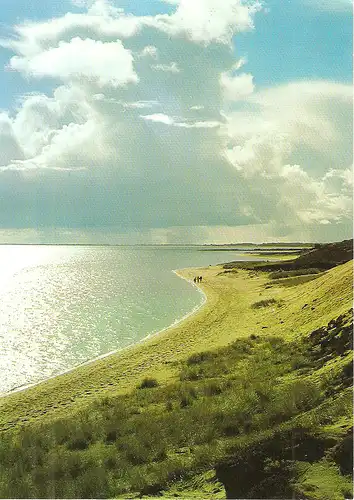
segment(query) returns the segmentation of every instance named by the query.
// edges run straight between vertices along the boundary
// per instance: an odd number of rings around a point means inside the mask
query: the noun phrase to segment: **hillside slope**
[[[228,263],[224,265],[225,270],[239,267],[251,269],[256,268],[266,271],[285,270],[313,269],[326,270],[349,261],[353,259],[353,239],[335,243],[323,244],[316,244],[314,248],[302,252],[301,255],[293,260],[270,263],[241,263],[237,261]]]
[[[311,500],[331,500],[351,498],[352,418],[352,262],[347,262],[315,277],[312,281],[287,287],[275,284],[270,286],[267,273],[255,270],[226,272],[222,267],[203,269],[203,287],[209,298],[208,304],[186,322],[128,353],[122,366],[119,355],[42,384],[36,388],[3,398],[1,415],[3,430],[0,445],[0,498],[87,498],[167,496],[206,498],[305,498]],[[94,392],[106,378],[117,381]],[[64,408],[59,403],[64,394],[68,401]],[[192,277],[196,270],[186,270],[183,275]],[[126,386],[116,382],[126,376]],[[144,369],[135,372],[140,362]],[[78,403],[76,393],[83,393]]]

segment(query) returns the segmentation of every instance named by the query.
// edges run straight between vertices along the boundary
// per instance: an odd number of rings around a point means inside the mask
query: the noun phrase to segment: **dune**
[[[352,303],[352,261],[324,273],[309,282],[286,288],[276,284],[266,288],[268,282],[267,273],[246,270],[226,271],[222,266],[194,269],[183,269],[176,273],[192,283],[194,275],[203,275],[203,281],[198,285],[208,298],[196,312],[179,323],[138,344],[23,390],[6,395],[0,399],[0,430],[4,430],[33,421],[41,422],[50,418],[62,417],[90,404],[93,400],[108,394],[123,394],[136,387],[144,377],[155,377],[160,384],[165,384],[176,379],[179,362],[188,358],[191,354],[225,346],[239,338],[262,334],[277,335],[289,340],[320,327],[349,309]],[[252,307],[256,302],[269,301],[269,307]]]

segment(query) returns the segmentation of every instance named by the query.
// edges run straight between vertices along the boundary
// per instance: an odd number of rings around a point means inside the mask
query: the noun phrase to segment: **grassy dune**
[[[286,253],[266,252],[239,252],[238,256],[243,257],[261,257],[266,261],[277,261],[275,262],[284,261],[288,261],[292,260],[300,255],[300,251],[299,253],[291,252],[293,253]]]
[[[71,412],[77,407],[85,406],[98,396],[117,393],[122,394],[134,387],[143,376],[151,376],[166,382],[175,378],[178,372],[175,363],[186,358],[194,352],[221,347],[238,338],[253,334],[267,333],[288,337],[307,332],[321,326],[350,306],[350,286],[351,282],[350,265],[330,271],[317,280],[297,288],[292,287],[286,290],[282,287],[264,288],[269,281],[266,273],[238,270],[237,274],[224,272],[221,266],[211,267],[197,270],[205,277],[201,286],[207,295],[208,301],[197,313],[180,324],[138,345],[40,384],[23,392],[16,392],[0,400],[0,429],[10,428],[33,420],[61,416]],[[256,310],[250,306],[258,300],[272,297],[284,300],[286,307]],[[187,269],[179,273],[191,281],[196,272],[194,269]],[[302,309],[305,303],[310,304]],[[298,316],[301,312],[301,322]]]
[[[312,499],[340,499],[350,496],[351,482],[347,463],[351,456],[350,431],[352,420],[351,377],[352,261],[315,276],[308,282],[294,281],[295,277],[270,281],[268,273],[256,269],[244,270],[217,266],[197,270],[203,277],[202,288],[209,299],[195,315],[143,343],[23,391],[8,395],[0,400],[0,428],[2,432],[0,451],[0,497],[126,497],[157,495],[208,498],[281,498],[296,496]],[[193,268],[179,272],[190,281],[197,272]],[[288,287],[278,282],[289,279]]]

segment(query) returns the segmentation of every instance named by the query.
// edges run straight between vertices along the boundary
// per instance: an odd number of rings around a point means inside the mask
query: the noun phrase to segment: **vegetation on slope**
[[[100,384],[109,376],[111,390],[95,393],[90,389],[84,405],[77,404],[75,399],[62,411],[42,414],[41,405],[54,405],[55,390],[66,382],[68,399],[75,380],[68,375],[30,391],[4,398],[3,427],[0,443],[0,498],[88,498],[166,496],[205,498],[298,498],[327,500],[351,498],[352,450],[352,352],[351,263],[319,275],[313,275],[314,280],[308,283],[295,283],[287,289],[277,286],[277,281],[298,280],[302,276],[273,281],[272,289],[267,288],[268,275],[259,269],[219,274],[219,269],[205,273],[207,285],[209,275],[216,291],[210,302],[217,312],[215,318],[211,307],[198,321],[190,319],[184,335],[183,327],[176,331],[182,336],[179,340],[170,335],[153,341],[154,354],[164,345],[164,355],[174,375],[167,378],[156,376],[147,368],[136,373],[140,378],[122,394],[114,390],[114,369],[118,381],[123,376],[113,358],[92,367],[86,367],[74,374],[81,381]],[[178,341],[184,343],[180,358],[167,359],[166,344]],[[36,418],[20,417],[22,411],[41,412]],[[205,343],[202,353],[197,347],[202,343],[199,330],[204,328]],[[218,297],[224,290],[229,292],[221,304]],[[149,358],[145,357],[143,366],[148,366]],[[143,347],[138,352],[139,358],[144,351]],[[241,285],[244,293],[237,293]]]
[[[297,271],[302,270],[304,274],[309,274],[305,271],[312,269],[321,270],[326,270],[349,261],[353,259],[353,239],[336,243],[322,244],[316,244],[314,248],[307,251],[303,251],[300,256],[293,260],[268,263],[260,262],[256,263],[252,262],[245,263],[235,262],[228,263],[224,265],[225,269],[239,268],[248,269],[256,269],[266,271]]]
[[[0,496],[6,498],[100,498],[171,494],[184,497],[189,486],[201,497],[256,498],[285,498],[295,496],[311,499],[338,499],[351,497],[351,425],[352,405],[351,392],[352,370],[352,309],[323,327],[296,341],[288,342],[280,337],[251,335],[248,339],[241,339],[222,349],[196,354],[179,364],[179,381],[163,386],[150,382],[141,384],[127,396],[114,396],[96,400],[87,411],[77,413],[68,418],[30,426],[3,434],[0,447]]]

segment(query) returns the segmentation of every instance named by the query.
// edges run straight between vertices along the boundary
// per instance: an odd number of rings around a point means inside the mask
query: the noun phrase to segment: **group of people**
[[[202,282],[202,276],[196,276],[198,277],[194,277],[194,283],[197,283]]]

